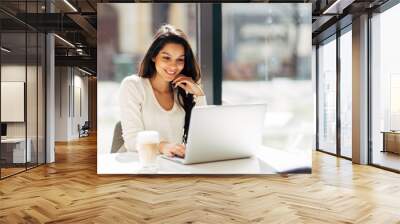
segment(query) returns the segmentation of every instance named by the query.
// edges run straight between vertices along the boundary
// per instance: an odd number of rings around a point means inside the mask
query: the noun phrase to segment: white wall
[[[56,129],[55,138],[56,141],[67,141],[79,138],[78,128],[78,124],[83,125],[88,119],[88,78],[75,68],[69,67],[56,67],[56,79],[55,110]]]
[[[74,70],[74,80],[73,84],[74,88],[73,96],[74,102],[70,104],[75,106],[71,110],[72,112],[71,117],[72,115],[71,126],[72,128],[70,134],[74,137],[72,138],[77,138],[79,137],[78,128],[78,124],[83,125],[85,121],[88,121],[88,77],[86,76],[81,76],[82,73],[79,72],[79,70]]]
[[[26,74],[26,68],[28,73],[29,74],[36,73],[36,67],[31,66],[25,67],[25,65],[1,65],[1,81],[11,81],[26,82],[25,78]],[[26,122],[7,122],[7,137],[25,137],[25,130]],[[27,98],[28,96],[27,103],[29,104],[36,99],[36,88],[27,88]],[[27,118],[29,122],[36,121],[36,113],[34,114],[32,113],[32,106],[34,111],[36,108],[36,102],[35,104],[27,106],[31,106],[30,110],[28,110]],[[35,126],[29,123],[28,128],[28,137],[30,137],[29,134],[32,133],[31,129],[37,130]],[[36,81],[29,80],[29,85],[36,85]],[[1,110],[6,110],[9,108],[1,108]]]
[[[19,138],[27,136],[31,143],[32,161],[35,162],[37,157],[40,163],[44,162],[45,145],[44,138],[45,131],[44,130],[45,123],[44,116],[44,86],[42,68],[40,65],[38,67],[29,65],[28,66],[16,64],[3,64],[1,67],[1,82],[24,82],[26,89],[26,104],[22,101],[22,107],[17,109],[10,107],[1,107],[2,112],[17,113],[14,111],[20,109],[23,117],[26,111],[26,121],[24,117],[22,122],[7,122],[7,137],[13,138],[14,137]],[[2,95],[2,98],[8,98],[7,95]],[[20,90],[20,94],[24,94],[24,90]],[[2,89],[2,93],[4,94],[5,89]]]
[[[68,110],[69,106],[68,102],[69,98],[68,93],[68,87],[70,82],[69,77],[69,69],[66,67],[56,67],[55,70],[55,141],[68,141],[68,120],[69,114]]]

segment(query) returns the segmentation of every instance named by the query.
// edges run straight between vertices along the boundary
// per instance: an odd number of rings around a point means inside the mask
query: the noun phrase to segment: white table
[[[310,153],[294,154],[279,150],[262,146],[257,151],[256,155],[250,158],[222,161],[196,164],[186,165],[181,164],[159,157],[157,159],[158,169],[154,171],[148,171],[141,169],[138,158],[137,152],[98,154],[97,161],[97,173],[100,174],[273,174],[280,173],[303,172],[311,172],[311,159],[312,155],[310,149]]]
[[[9,144],[14,145],[13,150],[13,158],[12,162],[15,163],[25,163],[26,158],[28,163],[31,161],[31,145],[32,143],[30,138],[27,138],[26,140],[27,144],[26,152],[25,150],[25,138],[7,138],[5,139],[1,139],[1,144],[5,144],[3,145]]]

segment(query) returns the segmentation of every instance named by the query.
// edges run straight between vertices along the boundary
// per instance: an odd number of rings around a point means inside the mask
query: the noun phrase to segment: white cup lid
[[[142,131],[137,134],[136,139],[137,144],[157,144],[160,142],[159,137],[159,133],[156,131]]]

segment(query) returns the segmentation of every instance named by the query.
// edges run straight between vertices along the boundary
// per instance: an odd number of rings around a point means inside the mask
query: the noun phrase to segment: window
[[[400,34],[395,28],[400,20],[400,6],[399,4],[381,13],[374,15],[371,20],[372,32],[372,51],[371,98],[372,109],[371,114],[372,126],[371,124],[372,146],[372,163],[378,165],[393,169],[400,170],[400,157],[396,150],[400,147],[400,135],[398,132],[400,129],[400,112],[399,107],[400,91],[400,66],[398,54],[400,51]],[[395,150],[390,149],[392,144]]]
[[[326,43],[319,46],[318,51],[318,113],[319,117],[318,130],[318,149],[328,152],[337,154],[336,153],[336,91],[336,41],[335,36],[330,41]]]
[[[311,44],[303,44],[311,42],[311,4],[244,4],[222,4],[222,27],[223,63],[222,104],[263,103],[267,104],[263,141],[263,145],[285,150],[311,150],[313,143],[314,128],[313,117],[313,88],[311,78]]]
[[[340,148],[342,156],[350,158],[352,157],[352,34],[351,29],[340,36],[340,119],[341,123],[340,127],[341,129],[340,133],[341,135],[340,139],[341,144]]]

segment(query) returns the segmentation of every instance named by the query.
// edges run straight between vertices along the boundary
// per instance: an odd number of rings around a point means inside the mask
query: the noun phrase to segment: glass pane
[[[312,77],[313,95],[313,101],[314,105],[313,109],[314,113],[313,125],[314,123],[313,131],[314,135],[313,140],[313,149],[315,150],[317,149],[316,142],[316,129],[315,124],[317,123],[315,111],[316,111],[316,105],[317,107],[315,100],[316,102],[317,86],[316,80],[317,76],[317,49],[315,45],[313,45],[312,48],[312,62],[311,69]]]
[[[45,56],[46,58],[45,49],[45,35],[40,33],[39,32],[38,39],[38,76],[37,78],[38,84],[38,138],[37,148],[38,154],[38,164],[42,164],[45,163]]]
[[[400,33],[392,28],[397,27],[400,20],[400,5],[397,5],[380,14],[374,15],[372,19],[372,61],[372,78],[371,82],[372,88],[372,110],[371,114],[372,118],[372,163],[393,169],[400,170],[400,107],[399,103],[400,95],[400,64],[397,56],[400,51],[400,42],[399,44]]]
[[[319,46],[318,51],[318,94],[319,106],[318,110],[319,116],[319,121],[318,128],[319,126],[318,137],[319,149],[325,151],[336,154],[336,41],[335,39],[325,44]]]
[[[183,30],[187,35],[193,51],[196,55],[196,39],[197,33],[196,4],[190,3],[165,3],[149,4],[137,3],[133,4],[106,3],[98,5],[98,58],[101,58],[101,63],[98,63],[98,108],[98,153],[109,153],[111,149],[111,145],[114,127],[116,123],[120,120],[118,109],[118,99],[117,95],[121,80],[127,76],[138,72],[138,67],[143,57],[150,45],[156,30],[164,23],[169,23],[174,26]]]
[[[340,100],[341,104],[340,106],[341,132],[341,155],[351,158],[352,156],[352,34],[351,30],[340,37],[340,70],[341,68],[340,77]]]
[[[222,104],[267,103],[267,111],[264,123],[263,145],[283,150],[291,150],[299,152],[309,152],[313,145],[313,93],[311,77],[311,13],[310,4],[251,4],[242,3],[238,4],[222,4],[222,11],[223,63]]]
[[[1,50],[2,57],[1,66],[1,120],[2,126],[1,155],[2,177],[8,176],[15,173],[25,170],[25,162],[30,159],[30,151],[26,152],[26,134],[25,111],[26,70],[26,34],[22,32],[20,33],[1,33],[1,46],[3,50]]]
[[[31,154],[28,153],[29,158],[27,164],[28,168],[32,167],[37,165],[37,119],[37,89],[37,80],[38,66],[37,68],[38,58],[37,56],[38,52],[37,45],[38,37],[36,32],[27,32],[27,54],[27,80],[26,84],[27,88],[26,100],[27,106],[26,108],[27,112],[27,141],[29,145],[28,150],[30,147]]]
[[[37,83],[38,77],[37,79],[38,67],[37,68],[38,60],[38,35],[36,31],[37,30],[27,29],[27,74],[26,87],[27,91],[26,98],[27,96],[26,103],[27,119],[26,123],[27,127],[27,141],[28,145],[27,149],[31,151],[30,152],[28,161],[27,166],[29,168],[37,166],[37,159],[38,155],[37,150],[37,138],[38,126],[37,122],[38,110],[37,106],[38,102],[37,97],[38,99],[37,89],[38,91]],[[33,1],[31,2],[27,2],[26,13],[27,18],[30,24],[34,24],[38,23],[38,17],[33,15],[39,11],[39,6],[37,1]]]

